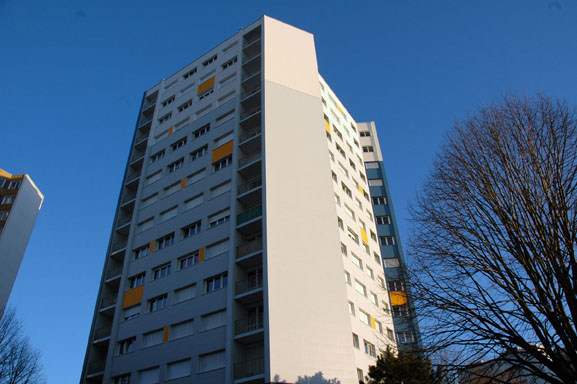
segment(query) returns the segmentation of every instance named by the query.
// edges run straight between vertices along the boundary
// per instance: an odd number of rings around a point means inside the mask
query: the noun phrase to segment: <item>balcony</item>
[[[246,154],[238,160],[238,167],[237,171],[246,178],[251,178],[256,177],[261,175],[261,160],[262,154],[259,148],[258,150]]]
[[[147,125],[151,125],[153,119],[151,118],[153,117],[146,118],[148,117],[143,117],[142,119],[141,117],[138,127],[138,129],[141,129],[147,126]]]
[[[241,266],[246,269],[252,268],[258,265],[262,264],[262,260],[263,242],[262,238],[258,238],[247,243],[239,246],[236,249],[236,262]]]
[[[136,191],[141,176],[140,173],[132,173],[134,174],[130,174],[127,176],[125,185],[129,190]]]
[[[234,325],[235,339],[236,340],[243,343],[253,343],[257,341],[262,340],[264,335],[264,326],[263,317],[262,313],[258,315],[250,316],[246,318],[235,321]]]
[[[105,326],[107,327],[102,327],[95,330],[93,340],[93,344],[100,344],[105,343],[109,341],[111,336],[111,330],[112,330],[111,326]]]
[[[111,248],[111,257],[118,258],[119,258],[121,253],[124,254],[126,249],[127,242],[125,241],[114,242]],[[122,260],[124,258],[123,254],[122,256]]]
[[[238,191],[237,198],[243,205],[247,206],[251,206],[257,203],[262,200],[262,177],[259,176],[252,179],[246,183],[242,184],[238,187]]]
[[[93,361],[87,364],[87,377],[89,377],[102,376],[104,372],[105,366],[105,360],[96,360],[98,361]]]
[[[241,123],[245,120],[257,114],[260,114],[261,110],[261,107],[259,106],[250,110],[244,111],[240,114],[240,121]]]
[[[261,44],[262,40],[259,36],[258,38],[253,40],[250,42],[245,43],[243,50],[244,55],[243,57],[243,61],[249,61],[259,55],[260,55],[261,51]]]
[[[150,115],[153,110],[150,109],[156,106],[156,99],[155,101],[148,102],[143,105],[142,108],[142,113],[146,115]]]
[[[118,289],[120,282],[122,271],[122,267],[121,265],[117,265],[111,267],[107,269],[106,274],[106,278],[105,283],[110,286],[116,289]]]
[[[235,383],[239,384],[242,383],[250,383],[252,379],[257,379],[264,378],[264,357],[259,358],[237,363],[234,364],[234,375]]]
[[[117,301],[117,295],[112,295],[103,298],[100,303],[100,307],[99,312],[105,315],[109,316],[113,316]]]
[[[263,279],[262,274],[247,279],[236,282],[235,287],[235,299],[240,302],[245,304],[260,301],[262,301],[263,295]]]
[[[146,145],[148,140],[148,135],[139,135],[135,137],[134,148],[135,148],[140,151],[142,151],[146,149]]]

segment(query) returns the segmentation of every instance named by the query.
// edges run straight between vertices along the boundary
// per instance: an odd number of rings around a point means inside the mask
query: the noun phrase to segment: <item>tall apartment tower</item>
[[[419,328],[410,287],[408,283],[407,269],[400,241],[396,220],[385,171],[382,154],[375,125],[372,121],[368,123],[358,123],[360,139],[373,208],[385,274],[395,330],[399,350],[405,351],[422,349],[422,345]]]
[[[28,175],[13,175],[0,168],[0,318],[6,306],[31,234],[43,200],[42,194]]]
[[[303,382],[304,378],[338,379],[342,384],[362,381],[380,349],[396,345],[388,295],[359,135],[359,126],[319,75],[313,35],[265,16],[144,93],[111,235],[80,383],[93,383],[258,383]]]

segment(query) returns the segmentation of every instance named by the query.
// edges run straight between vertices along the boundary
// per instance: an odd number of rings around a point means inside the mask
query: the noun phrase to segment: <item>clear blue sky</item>
[[[407,203],[415,196],[446,133],[455,120],[510,91],[532,95],[541,91],[577,105],[577,0],[377,1],[143,1],[52,1],[0,0],[0,167],[12,173],[29,173],[46,196],[10,301],[16,306],[33,344],[41,350],[49,384],[78,383],[112,221],[142,92],[176,71],[263,14],[269,15],[315,34],[320,71],[357,121],[376,120],[402,237],[407,237]]]

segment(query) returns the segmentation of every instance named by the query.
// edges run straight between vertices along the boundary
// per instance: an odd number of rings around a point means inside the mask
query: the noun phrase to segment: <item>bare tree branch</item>
[[[563,102],[540,96],[534,99],[506,97],[500,103],[483,108],[456,125],[437,158],[430,176],[411,211],[414,225],[409,247],[412,258],[412,282],[423,329],[424,340],[432,350],[450,350],[454,360],[449,364],[460,369],[497,357],[508,363],[519,376],[529,374],[552,383],[574,383],[577,376],[577,332],[575,321],[577,310],[577,261],[576,257],[577,221],[577,114]]]

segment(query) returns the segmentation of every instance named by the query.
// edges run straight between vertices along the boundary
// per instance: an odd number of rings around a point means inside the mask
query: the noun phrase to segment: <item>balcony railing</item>
[[[117,300],[117,295],[112,295],[114,296],[108,296],[103,298],[101,301],[100,309],[106,308],[116,304]]]
[[[241,362],[234,364],[234,378],[239,379],[264,374],[264,357],[254,359]]]
[[[238,164],[239,168],[240,168],[256,160],[261,158],[261,154],[260,150],[251,153],[244,157],[240,159],[239,160]]]
[[[262,238],[260,238],[251,241],[236,248],[236,258],[240,258],[252,253],[260,251],[263,249],[263,243]]]
[[[139,128],[144,126],[152,122],[152,117],[145,119],[141,119],[140,123],[139,124]]]
[[[151,101],[153,102],[149,102],[143,105],[142,110],[144,111],[148,109],[152,106],[156,104],[156,101]]]
[[[126,216],[128,217],[123,217],[118,220],[117,223],[117,228],[125,225],[126,224],[130,223],[132,220],[132,216]]]
[[[261,111],[261,107],[259,106],[243,112],[240,115],[240,120],[242,120],[249,116],[250,116],[257,113]]]
[[[87,370],[87,374],[92,374],[104,371],[105,365],[105,360],[97,360],[99,361],[95,361],[88,363]]]
[[[257,315],[250,316],[246,318],[235,321],[235,335],[237,335],[257,330],[262,329],[264,325],[262,312],[261,314]]]
[[[94,336],[94,340],[97,340],[105,338],[110,336],[111,334],[111,326],[106,326],[108,327],[102,327],[95,330]]]
[[[244,100],[260,92],[260,86],[256,87],[256,88],[249,91],[246,91],[241,94],[241,100]]]
[[[260,216],[262,216],[262,205],[256,207],[237,215],[237,225],[240,225],[244,223]]]
[[[262,186],[262,177],[257,177],[246,183],[238,186],[238,194],[240,195],[258,187]]]
[[[262,288],[263,282],[262,275],[257,275],[245,280],[238,281],[235,285],[235,291],[237,295],[242,294],[255,289]]]
[[[261,133],[261,129],[260,127],[250,132],[239,136],[239,142],[242,143],[247,140],[260,134]]]
[[[115,267],[111,267],[106,273],[106,278],[108,279],[112,277],[120,275],[122,271],[122,266],[113,266]]]
[[[112,245],[111,251],[113,252],[126,248],[127,242],[125,241],[120,241],[122,242],[117,242]]]

